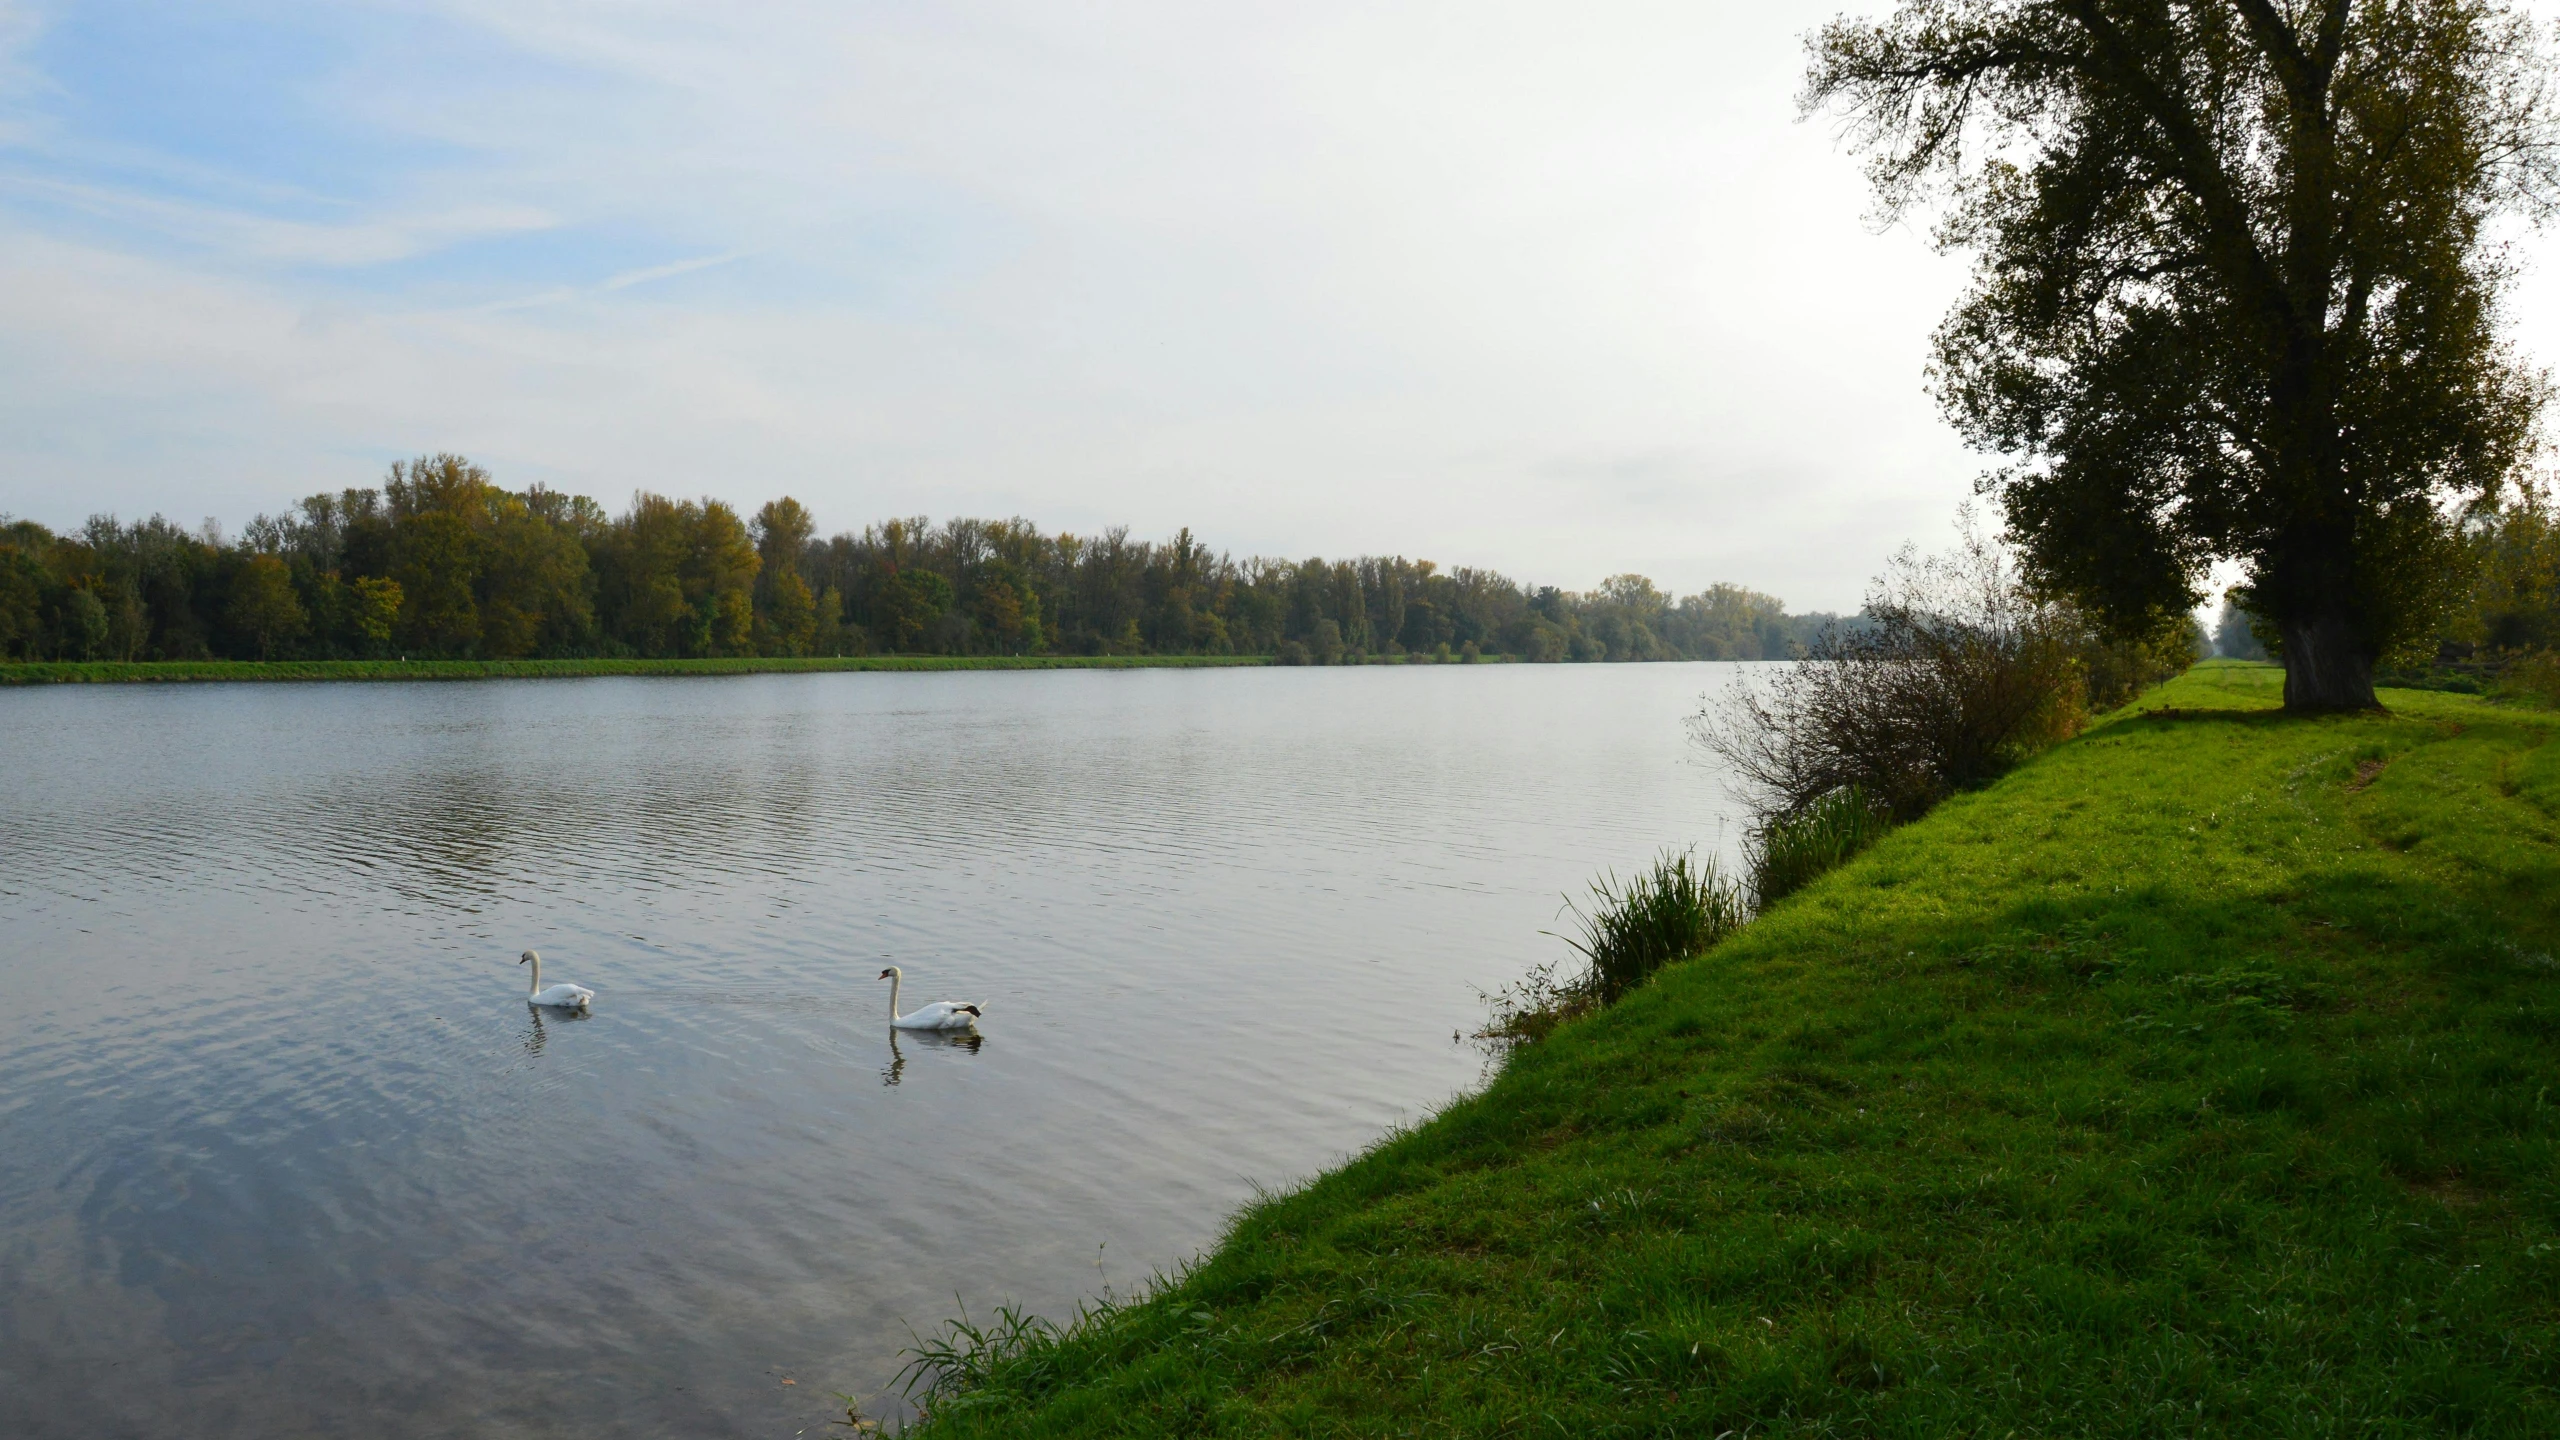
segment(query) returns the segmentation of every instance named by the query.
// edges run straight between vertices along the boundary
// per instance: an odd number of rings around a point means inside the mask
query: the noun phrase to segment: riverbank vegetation
[[[873,655],[856,657],[780,657],[463,660],[326,660],[0,663],[0,686],[36,684],[110,684],[192,682],[398,681],[615,676],[688,676],[855,671],[1099,668],[1179,668],[1268,664],[1268,656],[995,656]]]
[[[2019,569],[2006,547],[1981,535],[1967,518],[1961,543],[1948,553],[1924,557],[1907,546],[1873,583],[1858,627],[1831,627],[1818,636],[1805,663],[1773,675],[1743,679],[1691,719],[1692,739],[1723,761],[1751,815],[1744,845],[1752,904],[1766,908],[1869,847],[1893,826],[1916,819],[1954,793],[1981,787],[2081,730],[2090,718],[2185,670],[2200,657],[2206,638],[2189,616],[2171,616],[2147,635],[2123,638]]]
[[[1773,905],[1866,850],[1891,829],[1895,821],[1889,810],[1854,784],[1830,792],[1793,809],[1775,810],[1757,819],[1744,844],[1754,907]]]
[[[2041,592],[2017,569],[2005,547],[1980,535],[1967,520],[1962,543],[1945,555],[1897,554],[1872,586],[1858,625],[1825,627],[1801,664],[1772,674],[1739,676],[1691,720],[1692,739],[1721,759],[1752,816],[1744,840],[1745,877],[1728,879],[1714,860],[1669,852],[1629,882],[1605,875],[1585,903],[1566,900],[1582,935],[1565,939],[1584,963],[1551,962],[1487,997],[1493,1015],[1478,1037],[1505,1046],[1534,1043],[1564,1022],[1610,1004],[1667,964],[1699,955],[1763,910],[1865,850],[1896,825],[1916,819],[1951,794],[1981,786],[2080,730],[2090,714],[2189,667],[2198,656],[2202,635],[2182,617],[2143,642],[2111,640],[2069,602]]]
[[[2074,605],[2032,584],[2001,546],[1968,527],[1960,545],[1942,556],[1903,550],[1872,585],[1860,628],[1837,627],[1818,637],[1809,662],[1757,684],[1740,684],[1694,723],[1696,738],[1732,768],[1762,820],[1796,815],[1852,789],[1896,820],[1912,820],[1955,791],[1977,787],[2078,730],[2093,711],[2111,708],[2200,658],[2194,623],[2181,614],[2134,641],[2112,640]]]
[[[1683,851],[1666,853],[1625,882],[1611,872],[1594,883],[1586,902],[1566,901],[1579,934],[1561,937],[1581,961],[1577,969],[1558,961],[1534,967],[1523,979],[1485,997],[1492,1013],[1476,1037],[1501,1049],[1538,1042],[1567,1021],[1603,1008],[1645,983],[1664,966],[1704,953],[1751,919],[1752,903],[1745,886],[1725,874],[1716,860]]]
[[[934,1436],[1373,1435],[2540,1434],[2560,1394],[2560,1045],[2560,717],[2446,694],[2391,692],[2391,711],[2280,719],[2280,671],[2214,662],[1890,834],[1707,951],[1511,1055],[1485,1091],[1314,1182],[1244,1211],[1224,1244],[1146,1297],[1052,1327],[1017,1315],[928,1345],[918,1373]]]
[[[1691,719],[1692,739],[1721,759],[1751,817],[1744,839],[1745,878],[1726,878],[1714,861],[1671,852],[1627,883],[1610,874],[1594,884],[1588,904],[1566,900],[1583,934],[1565,939],[1584,963],[1550,962],[1487,997],[1493,1013],[1478,1037],[1504,1047],[1537,1042],[1564,1022],[1607,1006],[1669,963],[1698,956],[1753,917],[1960,791],[1977,789],[2079,731],[2091,715],[2192,666],[2204,641],[2198,626],[2181,616],[2143,640],[2111,639],[2070,602],[2042,591],[2020,572],[2005,547],[1980,535],[1967,518],[1962,543],[1949,553],[1924,557],[1907,546],[1875,581],[1857,626],[1826,626],[1801,664],[1771,674],[1742,676]]]
[[[1728,584],[1676,598],[1639,575],[1612,576],[1588,593],[1524,585],[1490,571],[1385,556],[1345,561],[1230,558],[1182,532],[1165,544],[1134,540],[1118,528],[1091,536],[1043,533],[1027,521],[897,519],[821,539],[814,515],[786,496],[744,517],[722,502],[641,494],[617,517],[590,499],[539,488],[509,492],[468,460],[444,454],[395,465],[382,486],[310,497],[280,517],[259,516],[233,541],[214,528],[97,517],[74,535],[0,517],[0,661],[720,659],[921,654],[952,656],[1270,655],[1286,664],[1507,655],[1534,661],[1793,658],[1830,616],[1788,614],[1779,600]]]

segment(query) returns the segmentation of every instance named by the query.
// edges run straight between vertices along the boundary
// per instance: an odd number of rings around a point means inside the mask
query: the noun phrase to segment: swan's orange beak
[[[884,969],[877,978],[882,979],[887,979],[891,977],[891,971]]]

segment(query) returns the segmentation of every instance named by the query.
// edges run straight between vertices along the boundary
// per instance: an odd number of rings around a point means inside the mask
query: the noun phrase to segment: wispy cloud
[[[531,293],[460,307],[460,313],[490,315],[539,309],[595,299],[617,291],[728,265],[748,258],[747,252],[729,252],[619,271],[589,285],[556,285]]]
[[[597,288],[603,291],[614,291],[730,264],[745,258],[745,252],[732,251],[624,271],[605,279]]]
[[[178,243],[239,261],[338,268],[377,265],[430,253],[461,242],[540,231],[557,226],[557,217],[531,206],[498,204],[461,207],[431,214],[374,214],[345,223],[318,223],[31,175],[0,173],[0,195],[70,211],[114,227],[131,240],[149,238]]]

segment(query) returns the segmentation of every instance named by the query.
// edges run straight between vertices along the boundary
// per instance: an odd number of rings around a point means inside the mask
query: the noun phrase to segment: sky
[[[1797,118],[1805,33],[1843,7],[1827,3],[1061,0],[798,0],[712,5],[693,0],[0,0],[0,510],[65,528],[96,512],[239,524],[312,492],[376,483],[392,459],[450,449],[517,489],[536,482],[622,507],[639,489],[753,505],[791,493],[832,533],[896,515],[1024,516],[1047,529],[1195,535],[1238,556],[1401,554],[1579,589],[1631,570],[1681,593],[1732,580],[1809,609],[1850,609],[1893,547],[1940,542],[1985,462],[1955,441],[1923,389],[1927,337],[1966,273],[1913,226],[1883,228],[1830,120]],[[2560,328],[2531,280],[2521,338]]]

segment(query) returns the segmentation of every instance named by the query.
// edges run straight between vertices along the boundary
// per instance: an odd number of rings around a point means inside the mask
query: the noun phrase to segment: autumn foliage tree
[[[2387,653],[2427,639],[2452,594],[2459,507],[2494,495],[2531,452],[2546,386],[2501,340],[2499,302],[2510,275],[2490,228],[2501,213],[2543,213],[2555,193],[2546,54],[2528,18],[2491,0],[1906,0],[1885,21],[1837,20],[1813,38],[1805,106],[1844,114],[1887,217],[1943,198],[1942,244],[1976,254],[1974,284],[1938,332],[1932,378],[1942,405],[1971,443],[2014,462],[1990,480],[2033,573],[2128,637],[2156,629],[2193,605],[2205,566],[2228,557],[2247,567],[2247,604],[2279,634],[2290,709],[2370,706],[2373,668]]]
[[[760,558],[755,599],[755,625],[759,651],[769,654],[795,656],[810,654],[818,632],[817,601],[800,569],[816,527],[814,517],[794,498],[786,496],[762,506],[749,526]]]
[[[1027,520],[902,517],[822,538],[809,508],[787,495],[742,516],[729,502],[640,492],[616,515],[589,498],[536,485],[513,491],[461,455],[431,454],[395,463],[380,485],[308,496],[282,515],[255,517],[233,543],[214,526],[95,516],[75,535],[0,516],[0,660],[102,660],[839,656],[884,651],[954,656],[1109,655],[1263,655],[1304,663],[1452,660],[1503,654],[1542,660],[1773,659],[1799,656],[1832,616],[1789,614],[1776,598],[1729,585],[1674,597],[1639,575],[1611,576],[1588,594],[1522,585],[1490,571],[1380,555],[1351,560],[1235,558],[1180,530],[1169,542],[1147,542],[1118,527],[1087,535],[1044,532]]]
[[[285,563],[276,556],[259,554],[246,557],[231,582],[228,615],[231,625],[255,644],[258,659],[271,659],[278,644],[299,637],[308,627],[308,616],[294,589]]]

